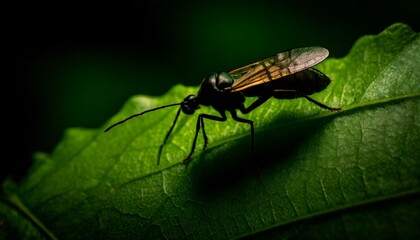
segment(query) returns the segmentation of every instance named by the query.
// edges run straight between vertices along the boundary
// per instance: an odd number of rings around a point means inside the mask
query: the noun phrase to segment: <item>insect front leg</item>
[[[189,163],[191,157],[194,152],[196,144],[198,133],[201,127],[202,127],[203,131],[203,134],[205,142],[204,144],[205,146],[206,147],[208,139],[205,133],[204,126],[204,118],[211,119],[209,120],[219,121],[221,122],[226,121],[227,118],[225,112],[223,111],[219,111],[219,112],[221,115],[221,117],[205,114],[200,114],[198,117],[196,126],[196,130],[192,146],[191,150],[189,154],[183,161],[185,164]]]

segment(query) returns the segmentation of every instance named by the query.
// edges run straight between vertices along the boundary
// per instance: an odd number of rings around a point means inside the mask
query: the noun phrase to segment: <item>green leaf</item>
[[[158,149],[174,119],[177,107],[159,110],[131,120],[107,133],[102,131],[111,124],[137,112],[167,104],[179,102],[187,95],[198,91],[197,87],[176,86],[162,97],[133,96],[125,105],[122,110],[98,130],[70,129],[65,132],[64,138],[51,155],[38,152],[32,170],[22,182],[5,186],[0,208],[0,237],[7,236],[84,239],[100,238],[145,239],[155,238],[224,239],[244,237],[267,238],[335,239],[339,238],[420,239],[418,227],[420,220],[420,126],[420,83],[420,36],[404,24],[395,24],[376,36],[366,36],[357,41],[348,55],[342,59],[329,59],[316,67],[334,80],[328,88],[312,97],[330,106],[343,108],[339,113],[328,112],[303,99],[285,100],[272,99],[244,117],[253,120],[256,126],[256,161],[249,158],[249,125],[229,120],[225,123],[206,121],[206,132],[209,137],[209,148],[202,152],[203,142],[201,133],[191,164],[182,164],[183,158],[189,153],[198,115],[189,116],[182,114],[162,153],[160,165],[156,165]],[[202,106],[200,113],[217,114],[214,110]],[[248,98],[247,105],[253,100]]]

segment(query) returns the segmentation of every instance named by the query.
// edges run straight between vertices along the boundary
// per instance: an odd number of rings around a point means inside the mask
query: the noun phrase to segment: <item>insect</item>
[[[249,124],[251,133],[251,151],[254,155],[254,125],[252,120],[245,119],[237,116],[236,109],[245,114],[252,111],[272,97],[279,99],[292,99],[302,97],[317,105],[322,108],[332,111],[338,111],[342,109],[330,107],[311,98],[309,95],[322,91],[328,86],[331,80],[321,72],[312,67],[323,61],[327,57],[329,53],[327,49],[320,47],[304,47],[282,52],[265,59],[228,72],[213,73],[203,80],[197,95],[191,94],[184,98],[182,102],[162,106],[144,111],[133,115],[108,127],[104,132],[107,132],[114,127],[127,121],[135,117],[154,111],[173,106],[180,106],[175,116],[175,118],[159,149],[157,164],[159,164],[162,150],[168,139],[179,117],[181,111],[188,115],[192,115],[199,109],[201,105],[213,107],[221,116],[210,115],[202,113],[198,115],[195,133],[190,152],[182,162],[188,163],[195,150],[198,134],[201,128],[204,139],[204,144],[203,151],[207,148],[208,140],[204,125],[205,119],[222,122],[227,120],[226,111],[230,113],[233,119],[239,122]],[[249,107],[244,107],[245,97],[258,97]]]

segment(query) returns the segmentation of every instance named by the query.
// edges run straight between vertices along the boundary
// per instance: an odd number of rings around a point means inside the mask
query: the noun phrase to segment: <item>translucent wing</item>
[[[230,71],[229,74],[238,79],[232,84],[231,89],[232,92],[242,91],[242,90],[287,76],[288,76],[309,68],[323,61],[327,57],[329,53],[327,49],[320,47],[307,47],[303,48],[299,48],[280,53],[258,62]]]

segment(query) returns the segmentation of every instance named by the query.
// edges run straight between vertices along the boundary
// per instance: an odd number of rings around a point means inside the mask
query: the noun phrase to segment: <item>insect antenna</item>
[[[108,128],[103,131],[106,132],[107,132],[116,126],[121,124],[131,119],[144,114],[150,112],[165,108],[174,106],[181,105],[181,103],[174,103],[176,104],[171,104],[158,107],[141,112],[128,117],[125,119],[113,124],[114,125],[109,126]]]

